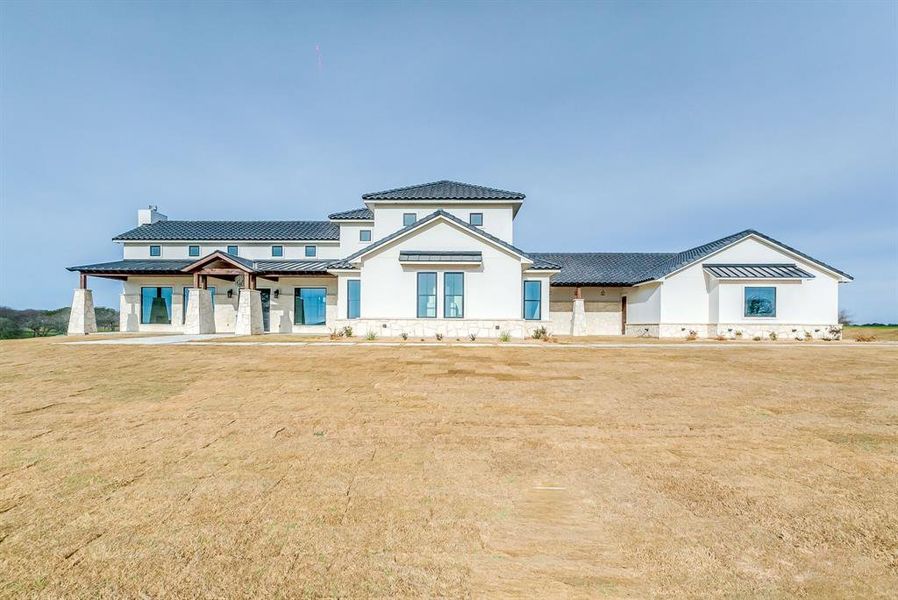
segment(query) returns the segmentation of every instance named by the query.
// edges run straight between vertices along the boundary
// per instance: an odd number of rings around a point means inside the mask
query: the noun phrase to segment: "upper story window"
[[[271,256],[274,257],[282,257],[284,253],[284,249],[282,245],[272,245],[271,248]]]
[[[188,255],[191,257],[196,257],[200,256],[200,246],[198,245],[189,245],[188,248]]]
[[[470,225],[477,226],[483,226],[483,213],[475,213],[471,212],[469,216],[469,221]]]
[[[416,213],[403,213],[403,226],[408,226],[414,224],[417,220]]]
[[[236,245],[228,245],[227,248],[227,254],[234,255],[232,256],[237,256],[238,254],[238,246]]]
[[[524,280],[523,307],[524,320],[541,320],[541,281],[535,280]]]
[[[744,317],[776,317],[776,287],[744,287]]]
[[[305,248],[305,256],[308,257],[316,257],[317,255],[317,246],[311,245],[306,245]]]
[[[159,245],[150,245],[149,249],[149,253],[151,257],[157,257],[161,256],[161,246]]]
[[[359,231],[359,241],[366,242],[370,242],[372,238],[372,234],[371,230],[367,229],[363,229]]]

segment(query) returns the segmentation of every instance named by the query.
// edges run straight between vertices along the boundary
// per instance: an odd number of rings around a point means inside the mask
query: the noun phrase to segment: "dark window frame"
[[[361,288],[361,279],[347,279],[347,319],[360,319]],[[351,284],[355,284],[358,296],[356,300],[352,300]],[[354,303],[357,304],[355,315],[353,312],[352,307]]]
[[[437,272],[433,271],[422,271],[417,273],[416,278],[416,314],[417,318],[430,318],[437,319],[438,309],[437,303],[438,301],[438,281]],[[422,275],[433,275],[433,294],[421,294],[421,281]],[[433,315],[422,315],[420,299],[423,297],[430,297],[432,296],[434,300],[433,305]]]
[[[541,317],[542,309],[542,280],[524,280],[522,288],[522,315],[524,320],[538,321],[543,319]],[[538,289],[538,296],[536,300],[527,300],[527,284],[530,283],[536,284]],[[530,302],[537,302],[537,316],[534,318],[528,318],[527,303]]]
[[[370,242],[372,239],[372,230],[368,229],[359,229],[359,241],[364,242]]]
[[[413,212],[403,213],[403,228],[414,224],[417,222],[417,213]],[[411,217],[411,222],[409,223],[406,222],[408,217]]]
[[[233,256],[239,256],[239,246],[237,245],[227,245],[226,248],[226,253]],[[233,248],[233,253],[232,251]]]
[[[199,257],[200,255],[200,246],[198,245],[189,245],[188,248],[188,256],[193,257]]]
[[[743,317],[751,319],[772,319],[776,318],[777,312],[777,290],[776,286],[746,286],[743,287]],[[773,309],[772,314],[750,314],[748,311],[748,300],[747,296],[750,290],[759,290],[757,289],[772,290],[773,292]]]
[[[293,325],[318,326],[326,326],[327,310],[327,301],[328,291],[326,287],[318,286],[308,286],[306,287],[298,287],[294,288],[294,306]],[[299,311],[297,309],[297,301],[298,299],[304,302],[302,299],[302,290],[324,290],[324,321],[320,323],[308,323],[298,322]],[[305,309],[302,313],[304,320],[305,316]]]
[[[271,257],[284,257],[284,245],[271,245]]]
[[[465,288],[465,283],[464,272],[452,271],[443,272],[443,294],[444,298],[443,307],[444,318],[451,319],[463,319],[465,311],[465,300],[464,296]],[[451,275],[453,276],[457,275],[461,277],[461,295],[456,294],[448,295],[447,277]],[[453,298],[461,296],[460,309],[460,314],[456,316],[450,316],[448,313],[449,304],[448,300],[451,296]]]
[[[172,323],[173,301],[174,291],[172,286],[140,286],[140,325],[160,325],[164,324],[171,325]],[[155,297],[164,297],[162,290],[169,289],[169,303],[166,308],[168,315],[168,323],[153,323],[149,322],[144,319],[144,290],[148,290],[150,289],[155,289],[157,294]]]
[[[469,214],[469,224],[474,226],[483,227],[484,215],[482,212],[473,212]],[[475,221],[475,217],[478,217],[479,223]]]
[[[149,253],[150,257],[161,257],[161,245],[150,245],[149,248]]]

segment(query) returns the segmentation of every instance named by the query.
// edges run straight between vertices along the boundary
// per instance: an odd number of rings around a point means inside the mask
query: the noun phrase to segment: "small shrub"
[[[534,330],[531,337],[534,339],[544,339],[549,335],[545,326],[540,326]]]
[[[715,339],[718,341],[725,341],[727,340],[726,336],[722,335],[717,335]]]
[[[477,335],[476,333],[470,333],[468,336],[471,342],[476,341]]]
[[[401,339],[405,341],[406,340],[408,339],[408,335],[406,332],[402,332],[400,335]]]
[[[502,342],[509,342],[511,338],[510,332],[506,331],[508,330],[504,330],[500,332],[499,339]]]
[[[778,336],[776,332],[770,332],[768,336],[770,340],[775,341],[777,340]]]
[[[371,341],[376,340],[377,336],[376,332],[372,331],[369,330],[366,334],[366,340]]]
[[[813,339],[813,335],[811,332],[807,331],[805,331],[804,336],[805,341],[812,341]]]
[[[697,331],[693,330],[689,330],[688,335],[687,333],[686,340],[689,341],[693,341],[697,339]]]
[[[876,337],[872,335],[867,335],[859,334],[854,337],[854,341],[861,342],[872,342],[876,340]]]
[[[752,338],[755,341],[761,341],[762,338],[759,336],[757,335]]]
[[[344,336],[342,330],[332,330],[329,336],[330,340],[336,340]]]
[[[347,325],[343,327],[341,331],[341,335],[346,337],[349,338],[353,337],[353,331],[352,327]]]
[[[437,341],[442,341],[444,336],[443,335],[442,333],[437,333],[436,332],[435,337]]]
[[[744,333],[740,330],[737,330],[734,335],[735,335],[736,338],[742,338],[743,334]]]

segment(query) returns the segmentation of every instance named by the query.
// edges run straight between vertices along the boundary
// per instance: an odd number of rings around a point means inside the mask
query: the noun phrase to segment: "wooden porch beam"
[[[79,275],[79,285],[80,289],[87,289],[88,285],[88,276],[85,272],[80,272]]]

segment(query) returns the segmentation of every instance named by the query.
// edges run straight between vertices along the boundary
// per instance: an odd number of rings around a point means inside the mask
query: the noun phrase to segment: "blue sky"
[[[28,3],[0,4],[0,303],[20,308],[66,306],[78,279],[63,267],[121,257],[111,237],[134,226],[137,208],[152,203],[176,219],[323,219],[328,212],[359,206],[361,193],[446,178],[520,191],[529,196],[516,221],[516,245],[531,251],[675,251],[753,227],[855,275],[856,282],[841,287],[841,305],[862,321],[898,321],[898,9],[894,3],[369,3]],[[99,304],[117,307],[118,283],[93,280]]]

